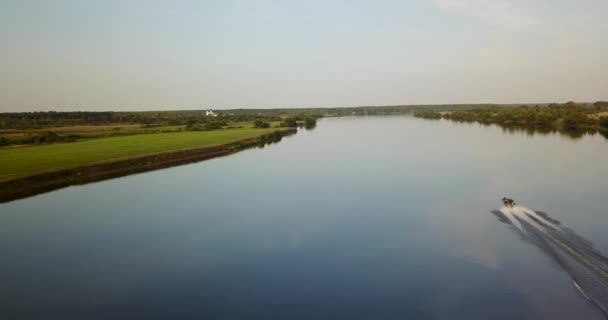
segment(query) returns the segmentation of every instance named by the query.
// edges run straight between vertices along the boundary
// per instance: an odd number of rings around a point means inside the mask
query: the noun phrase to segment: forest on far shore
[[[430,119],[446,119],[463,122],[476,122],[484,124],[496,124],[506,127],[513,127],[564,130],[574,132],[584,130],[608,130],[608,102],[599,101],[592,104],[578,104],[574,102],[569,102],[562,104],[553,103],[548,105],[523,105],[516,107],[505,107],[499,106],[475,108],[463,110],[436,109],[432,110],[420,110],[413,113],[415,117]]]

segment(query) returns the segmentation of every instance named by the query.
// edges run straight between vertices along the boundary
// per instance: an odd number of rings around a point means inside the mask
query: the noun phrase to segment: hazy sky
[[[324,0],[288,1],[175,1],[0,0],[0,111],[63,110],[125,110],[257,107],[318,107],[370,105],[494,102],[498,103],[525,102],[595,101],[608,98],[608,0],[433,0],[339,1]]]

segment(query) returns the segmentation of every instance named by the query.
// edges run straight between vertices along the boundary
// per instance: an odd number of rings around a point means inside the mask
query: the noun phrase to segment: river
[[[539,210],[560,221],[561,226],[593,242],[594,248],[605,252],[608,247],[608,214],[606,207],[608,184],[608,140],[599,134],[573,138],[555,133],[543,134],[441,120],[426,120],[405,116],[323,118],[313,130],[303,130],[272,145],[198,163],[72,187],[0,205],[0,317],[7,319],[31,318],[112,319],[132,318],[277,319],[604,319],[603,313],[576,288],[568,271],[550,255],[491,213],[502,208],[501,198],[506,195],[530,210]]]

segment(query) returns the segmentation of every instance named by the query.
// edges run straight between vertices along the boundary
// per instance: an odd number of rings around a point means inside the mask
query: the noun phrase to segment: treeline
[[[14,144],[36,144],[47,143],[68,142],[72,142],[76,141],[82,137],[76,134],[59,135],[55,132],[47,131],[49,132],[38,133],[33,135],[29,135],[16,140],[7,139],[6,137],[0,135],[0,147],[6,146]]]
[[[172,111],[150,112],[37,112],[11,113],[0,113],[0,129],[18,129],[18,130],[81,125],[133,124],[151,125],[185,125],[189,127],[213,127],[220,123],[251,121],[259,119],[266,121],[283,121],[285,117],[294,116],[303,121],[306,118],[316,119],[324,115],[321,113],[308,110],[299,112],[292,110],[284,113],[273,110],[267,110],[263,112],[257,112],[253,110],[228,110],[217,112],[217,117],[206,116],[205,111]]]
[[[536,127],[541,128],[551,128],[572,131],[587,129],[608,129],[608,116],[602,116],[603,112],[608,112],[608,102],[597,102],[590,105],[578,104],[573,102],[569,102],[564,104],[551,104],[544,106],[532,106],[524,105],[516,107],[498,107],[476,108],[465,110],[447,110],[443,111],[433,110],[423,110],[415,112],[413,116],[429,119],[448,119],[456,121],[469,122],[478,122],[484,124],[497,124],[503,126]]]
[[[42,112],[0,113],[0,129],[38,129],[50,127],[81,125],[132,124],[157,125],[186,125],[192,127],[204,127],[206,123],[221,121],[228,122],[251,121],[258,119],[265,121],[282,121],[287,117],[296,117],[302,122],[307,118],[317,119],[321,117],[375,115],[384,115],[408,113],[422,106],[373,106],[326,108],[241,109],[217,110],[218,117],[207,117],[204,110],[164,111],[118,112],[58,112],[54,111]]]
[[[304,127],[307,129],[311,129],[315,127],[317,122],[317,117],[310,115],[303,116],[301,115],[297,115],[295,116],[288,116],[282,119],[279,125],[281,127],[289,127],[293,128],[298,127]],[[266,121],[261,118],[256,118],[253,123],[255,128],[270,128],[270,122]]]
[[[271,109],[267,112],[237,111],[224,111],[216,112],[217,116],[208,116],[205,111],[176,111],[154,112],[48,112],[8,113],[0,114],[0,147],[16,145],[42,144],[77,141],[83,139],[91,139],[110,136],[177,132],[184,131],[208,131],[243,127],[242,122],[253,122],[254,128],[269,128],[272,121],[283,127],[300,127],[313,128],[321,114],[309,111],[297,113],[292,111],[286,115]],[[102,128],[97,131],[92,131],[83,127],[94,125],[118,125],[110,130]],[[53,129],[66,126],[83,126],[82,130],[65,131]],[[125,124],[138,126],[126,128],[119,127]]]
[[[36,129],[54,126],[93,124],[103,124],[112,123],[116,115],[111,112],[60,112],[50,111],[48,112],[35,112],[13,113],[0,113],[0,129]]]
[[[258,119],[268,122],[273,121],[282,121],[287,117],[298,117],[302,122],[307,117],[317,119],[321,117],[357,116],[374,115],[389,115],[409,113],[424,108],[438,108],[454,110],[461,110],[490,107],[495,105],[470,105],[411,105],[377,106],[344,107],[328,108],[294,108],[272,109],[243,109],[217,110],[218,117],[207,117],[204,110],[162,111],[120,112],[58,112],[54,111],[42,112],[0,113],[0,129],[38,129],[63,126],[84,125],[131,124],[158,125],[186,125],[195,128],[203,128],[207,123],[221,121],[228,122],[251,121]]]
[[[147,126],[184,125],[190,130],[212,130],[233,122],[261,120],[259,124],[280,121],[283,126],[294,126],[293,119],[302,126],[311,126],[319,117],[347,116],[382,115],[401,114],[414,112],[417,117],[436,119],[444,118],[459,121],[475,121],[483,123],[512,124],[527,126],[563,126],[569,128],[600,126],[600,120],[587,115],[608,110],[608,102],[597,102],[593,104],[577,104],[573,103],[529,106],[499,105],[491,104],[433,105],[362,106],[358,107],[273,109],[237,109],[216,111],[218,117],[208,117],[204,110],[126,112],[42,112],[0,113],[0,129],[15,129],[20,130],[79,125],[138,124]],[[559,122],[563,118],[563,123]]]

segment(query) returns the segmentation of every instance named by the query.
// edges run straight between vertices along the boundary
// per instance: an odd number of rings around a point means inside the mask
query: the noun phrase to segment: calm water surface
[[[66,189],[0,205],[0,319],[38,318],[109,319],[145,318],[260,319],[603,319],[603,315],[577,291],[567,273],[536,247],[525,242],[489,212],[500,207],[499,199],[506,195],[530,208],[546,212],[602,248],[608,248],[608,214],[606,207],[608,184],[608,140],[598,135],[573,139],[555,134],[543,135],[504,132],[501,128],[401,117],[324,118],[313,131],[303,131],[272,146],[194,164]]]

